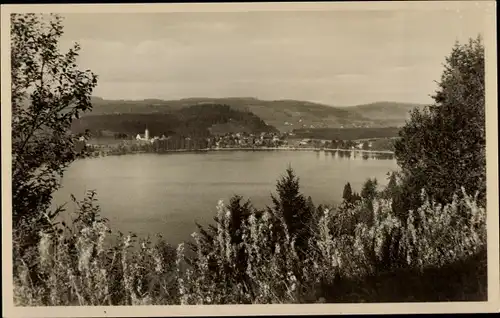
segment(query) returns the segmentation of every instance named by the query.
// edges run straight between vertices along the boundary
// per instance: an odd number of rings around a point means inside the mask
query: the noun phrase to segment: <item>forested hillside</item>
[[[277,130],[266,123],[254,114],[250,112],[236,110],[227,105],[215,104],[197,105],[178,109],[163,113],[130,113],[104,114],[85,116],[73,122],[72,129],[75,133],[81,133],[88,129],[95,136],[99,136],[103,134],[123,134],[134,137],[136,134],[143,133],[147,126],[152,136],[164,136],[177,135],[196,137],[204,137],[209,136],[212,127],[216,127],[218,131],[222,133],[235,128],[238,130],[252,133],[269,132],[273,132]]]
[[[421,109],[422,105],[391,102],[381,102],[363,105],[344,107],[338,107],[305,101],[291,100],[278,100],[270,101],[253,98],[191,98],[176,100],[164,100],[150,99],[134,101],[126,100],[110,100],[94,97],[92,101],[94,110],[88,115],[109,114],[140,113],[155,114],[174,113],[180,109],[197,105],[223,104],[231,106],[234,110],[250,111],[269,124],[282,131],[289,131],[302,128],[330,128],[353,127],[401,127],[409,117],[409,111],[416,107]]]

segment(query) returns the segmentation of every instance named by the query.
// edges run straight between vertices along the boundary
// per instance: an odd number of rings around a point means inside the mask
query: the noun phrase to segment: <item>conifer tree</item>
[[[397,173],[395,172],[391,172],[393,173],[388,173],[388,179],[389,181],[387,185],[383,191],[382,190],[382,195],[385,199],[389,199],[393,200],[393,203],[398,200],[400,189],[397,180]]]
[[[243,202],[243,197],[238,195],[234,195],[226,207],[230,211],[231,218],[229,227],[231,244],[236,252],[236,263],[234,269],[225,266],[224,270],[231,271],[232,276],[239,282],[244,282],[246,278],[247,255],[243,245],[241,244],[243,240],[242,235],[243,227],[254,209],[249,200]],[[206,256],[210,254],[217,242],[217,225],[224,220],[219,220],[217,216],[214,217],[214,224],[210,224],[205,228],[196,222],[200,236],[200,246],[190,242],[188,245],[195,255],[199,252]],[[220,270],[217,259],[209,258],[209,270],[214,274]],[[188,261],[191,265],[196,265],[196,256],[189,258]]]
[[[308,196],[307,200],[307,204],[308,208],[312,211],[314,211],[316,208],[313,201],[311,196]]]
[[[283,239],[283,226],[279,226],[280,221],[285,224],[291,239],[295,237],[297,249],[300,255],[304,256],[306,252],[309,238],[311,237],[310,225],[314,211],[308,206],[306,198],[300,193],[299,179],[295,174],[292,168],[290,167],[286,170],[286,174],[278,181],[276,186],[277,196],[273,195],[271,196],[273,204],[272,208],[269,208],[270,212],[274,215],[277,221],[278,229],[282,232],[277,234],[277,239]]]
[[[392,172],[389,177],[389,182],[387,186],[388,189],[391,190],[395,189],[397,187],[396,174],[395,172]]]
[[[342,197],[345,202],[349,203],[353,203],[353,195],[351,186],[349,182],[344,186],[343,195]]]
[[[372,179],[369,178],[364,184],[361,192],[361,196],[363,207],[360,217],[361,220],[369,225],[371,225],[374,219],[374,210],[373,201],[377,195],[377,182],[376,178]]]
[[[352,197],[352,201],[354,204],[361,200],[361,195],[360,197],[359,193],[355,192],[353,192]]]
[[[375,177],[372,181],[372,179],[367,179],[367,180],[364,184],[361,192],[361,196],[362,198],[370,201],[374,199],[376,195],[377,187],[377,181]]]
[[[235,247],[236,253],[236,271],[235,275],[239,281],[243,280],[246,276],[245,274],[247,259],[247,255],[245,250],[241,243],[243,242],[242,233],[243,229],[242,228],[248,219],[252,212],[252,206],[249,200],[242,202],[243,197],[236,195],[231,198],[230,203],[227,207],[231,214],[230,232],[231,238],[231,244]]]

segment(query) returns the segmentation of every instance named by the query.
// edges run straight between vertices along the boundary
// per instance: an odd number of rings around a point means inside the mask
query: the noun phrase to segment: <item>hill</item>
[[[293,131],[295,139],[313,139],[336,140],[354,140],[378,138],[390,138],[397,137],[400,129],[396,127],[379,127],[375,128],[333,128],[297,129]]]
[[[349,107],[352,111],[378,122],[381,126],[400,126],[404,124],[404,120],[409,118],[410,111],[415,108],[423,108],[424,105],[420,104],[405,103],[383,102],[377,102],[373,103]]]
[[[138,134],[142,134],[147,126],[152,136],[171,135],[198,137],[202,138],[207,137],[212,133],[223,133],[235,131],[242,131],[254,133],[277,131],[275,127],[268,125],[253,113],[234,109],[227,105],[216,104],[208,105],[194,105],[188,107],[162,109],[162,112],[152,112],[134,113],[130,112],[96,113],[81,117],[73,122],[72,129],[75,133],[81,133],[88,129],[95,136],[112,136],[116,134],[123,134],[133,137]],[[145,104],[137,107],[141,109],[147,109],[150,105]]]
[[[319,128],[394,127],[402,126],[409,117],[409,111],[414,107],[421,107],[421,105],[393,102],[379,102],[370,104],[344,107],[337,107],[304,101],[292,100],[278,100],[270,101],[253,98],[191,98],[176,100],[160,100],[154,99],[133,101],[129,100],[105,100],[101,98],[94,98],[92,115],[105,114],[143,113],[166,114],[173,113],[181,109],[195,105],[218,104],[230,105],[233,109],[252,113],[259,117],[267,124],[275,127],[281,131],[289,131],[302,128]]]

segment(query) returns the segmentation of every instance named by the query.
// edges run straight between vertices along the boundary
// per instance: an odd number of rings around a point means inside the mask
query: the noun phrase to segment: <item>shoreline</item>
[[[379,154],[394,155],[394,151],[382,150],[373,150],[351,149],[315,148],[311,147],[306,148],[298,147],[257,147],[253,148],[249,147],[233,147],[229,148],[214,148],[192,149],[185,149],[167,150],[159,152],[141,151],[134,151],[122,153],[115,153],[104,151],[95,151],[100,154],[96,156],[88,156],[92,158],[96,157],[115,156],[133,154],[137,154],[152,153],[157,154],[180,153],[201,153],[223,151],[304,151],[327,152],[339,152],[337,151],[346,152],[368,153]]]
[[[309,148],[301,147],[275,147],[265,148],[262,147],[258,148],[210,148],[206,151],[214,151],[237,150],[278,150],[301,151],[327,151],[331,152],[333,151],[356,152],[377,153],[390,154],[394,154],[394,151],[380,150],[372,150],[350,149],[328,148],[321,148],[307,147]]]

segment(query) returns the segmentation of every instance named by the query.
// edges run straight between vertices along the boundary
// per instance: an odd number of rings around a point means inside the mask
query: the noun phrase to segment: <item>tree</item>
[[[411,114],[411,118],[401,130],[399,134],[400,138],[395,142],[395,155],[403,174],[403,189],[404,209],[415,208],[420,202],[420,192],[423,187],[430,197],[440,203],[449,203],[453,195],[462,185],[466,191],[473,194],[477,192],[479,201],[484,203],[486,193],[485,152],[485,130],[484,49],[480,36],[463,45],[456,43],[446,61],[436,94],[432,97],[435,103],[420,111],[415,109]]]
[[[307,205],[308,209],[310,209],[312,211],[316,210],[316,208],[313,201],[311,196],[308,196],[307,201]]]
[[[368,179],[364,184],[362,188],[361,195],[362,200],[363,204],[363,208],[360,217],[362,220],[368,224],[372,224],[374,217],[375,213],[373,203],[373,201],[377,195],[377,182],[376,178],[372,179]]]
[[[375,177],[372,181],[372,179],[367,179],[362,188],[361,195],[362,198],[370,201],[374,199],[376,195],[377,191],[377,181]]]
[[[364,142],[362,144],[362,149],[365,150],[370,150],[369,143],[368,141]]]
[[[229,234],[230,238],[230,242],[236,252],[234,268],[226,266],[222,268],[226,273],[231,275],[238,282],[247,283],[248,278],[246,273],[247,263],[247,252],[243,244],[243,227],[247,222],[249,217],[255,210],[249,200],[243,202],[243,197],[235,194],[230,200],[229,204],[225,206],[230,212]],[[224,220],[220,220],[217,216],[214,218],[215,224],[210,224],[207,229],[197,223],[198,231],[201,239],[199,247],[193,243],[188,243],[189,247],[193,251],[195,256],[199,252],[206,256],[215,249],[218,243],[217,238],[217,228],[218,224],[223,224]],[[211,274],[216,275],[221,268],[218,268],[219,264],[217,259],[209,259],[209,269],[212,273]],[[192,264],[196,264],[196,256],[187,260]]]
[[[79,155],[74,147],[76,139],[70,132],[70,126],[73,119],[78,118],[81,113],[91,109],[91,94],[97,83],[97,77],[90,70],[82,71],[77,68],[76,61],[80,47],[77,43],[65,54],[59,52],[58,42],[63,33],[62,18],[56,15],[14,14],[11,17],[11,72],[12,112],[12,195],[13,205],[12,216],[14,235],[14,258],[19,257],[18,253],[26,251],[38,243],[38,231],[50,229],[53,219],[61,209],[49,211],[53,192],[59,188],[61,179],[66,168]]]
[[[388,183],[384,190],[381,192],[382,196],[386,199],[392,199],[394,200],[397,195],[399,191],[399,186],[397,180],[397,176],[399,175],[395,172],[390,172],[387,174],[388,178]]]
[[[237,281],[246,283],[247,277],[246,272],[248,255],[247,257],[247,252],[242,244],[243,240],[243,224],[247,222],[252,212],[253,208],[249,200],[242,202],[243,197],[236,195],[231,198],[228,208],[231,213],[230,231],[231,239],[231,243],[234,247],[236,253],[235,276]]]
[[[391,172],[389,176],[389,182],[387,186],[387,188],[391,190],[396,188],[397,187],[397,183],[396,174],[395,172]]]
[[[361,195],[360,197],[359,193],[355,192],[353,192],[352,197],[352,203],[355,203],[361,200]]]
[[[308,245],[308,241],[311,236],[310,226],[314,212],[309,206],[305,197],[300,192],[299,178],[295,174],[292,168],[288,167],[285,175],[276,184],[277,196],[271,195],[273,207],[269,209],[272,214],[275,215],[277,220],[281,220],[285,224],[291,239],[295,238],[297,249],[300,255],[304,256]],[[278,233],[279,236],[285,233]]]
[[[343,200],[349,203],[352,203],[352,197],[353,195],[351,186],[349,182],[344,186],[343,194],[342,199],[343,197]]]

